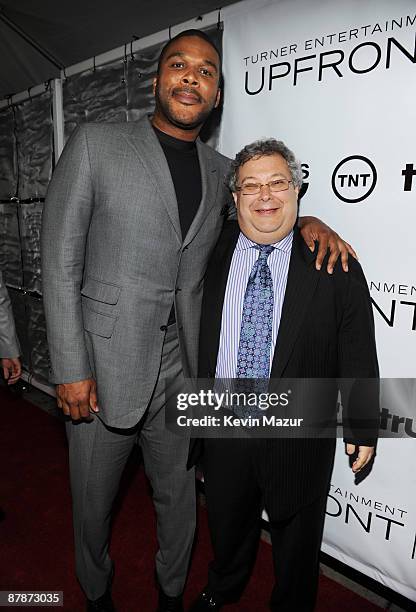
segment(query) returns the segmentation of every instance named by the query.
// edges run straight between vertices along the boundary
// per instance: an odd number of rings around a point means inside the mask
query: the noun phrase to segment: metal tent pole
[[[62,80],[60,77],[53,80],[53,98],[52,102],[53,116],[54,148],[55,162],[56,164],[64,147],[64,122],[63,103]]]

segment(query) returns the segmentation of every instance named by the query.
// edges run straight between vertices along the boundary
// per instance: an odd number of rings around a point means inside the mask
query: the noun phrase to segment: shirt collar
[[[281,240],[271,245],[275,248],[288,254],[291,250],[293,241],[293,229],[290,233]],[[239,237],[236,245],[235,250],[240,251],[247,250],[257,246],[257,243],[253,242],[248,238],[240,231]]]
[[[163,132],[156,127],[152,126],[155,133],[158,139],[161,144],[171,148],[176,149],[180,151],[185,151],[196,150],[196,145],[195,141],[186,141],[178,139]]]

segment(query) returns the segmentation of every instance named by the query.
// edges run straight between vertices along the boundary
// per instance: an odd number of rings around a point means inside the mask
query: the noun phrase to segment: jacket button
[[[167,330],[167,326],[166,325],[162,325],[161,327],[160,325],[160,331],[164,331],[163,332]]]
[[[187,245],[183,247],[183,251],[188,250],[189,246]]]
[[[175,293],[176,294],[182,290],[181,288],[177,287],[176,286]]]

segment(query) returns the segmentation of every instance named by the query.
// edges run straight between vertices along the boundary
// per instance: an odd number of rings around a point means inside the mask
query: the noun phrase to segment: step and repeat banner
[[[322,218],[355,246],[367,277],[373,302],[382,384],[382,430],[391,437],[380,439],[372,471],[365,477],[354,478],[341,440],[338,447],[327,511],[323,550],[407,597],[416,601],[416,382],[416,152],[413,133],[416,120],[416,5],[414,0],[326,0],[258,0],[239,3],[224,9],[224,110],[221,125],[219,150],[232,158],[243,145],[257,139],[272,136],[285,141],[303,163],[305,185],[300,214],[312,214]]]

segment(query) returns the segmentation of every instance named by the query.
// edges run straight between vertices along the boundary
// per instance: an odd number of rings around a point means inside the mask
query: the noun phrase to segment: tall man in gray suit
[[[195,528],[195,506],[194,473],[186,470],[188,442],[164,428],[165,395],[170,395],[169,380],[179,386],[184,377],[196,376],[199,324],[203,277],[208,259],[223,225],[229,197],[223,181],[229,161],[197,138],[203,123],[220,100],[220,56],[213,43],[202,33],[192,29],[173,38],[162,51],[154,84],[156,109],[151,121],[146,117],[136,123],[83,125],[77,130],[63,152],[50,185],[44,211],[42,235],[43,287],[48,339],[52,366],[51,379],[57,386],[58,404],[71,419],[67,424],[73,506],[77,575],[87,598],[87,610],[114,610],[110,588],[114,568],[108,552],[112,505],[127,458],[137,438],[142,448],[146,473],[151,482],[157,517],[158,550],[156,557],[156,572],[159,585],[159,610],[182,610],[182,596]],[[328,228],[314,221],[304,228],[305,240],[312,244],[317,232],[323,240],[322,251],[326,251]],[[335,260],[339,252],[339,238],[332,234]],[[348,252],[341,240],[344,258]]]
[[[15,326],[10,299],[0,269],[0,361],[3,375],[9,385],[17,382],[21,375],[20,349],[18,339],[16,333]]]

